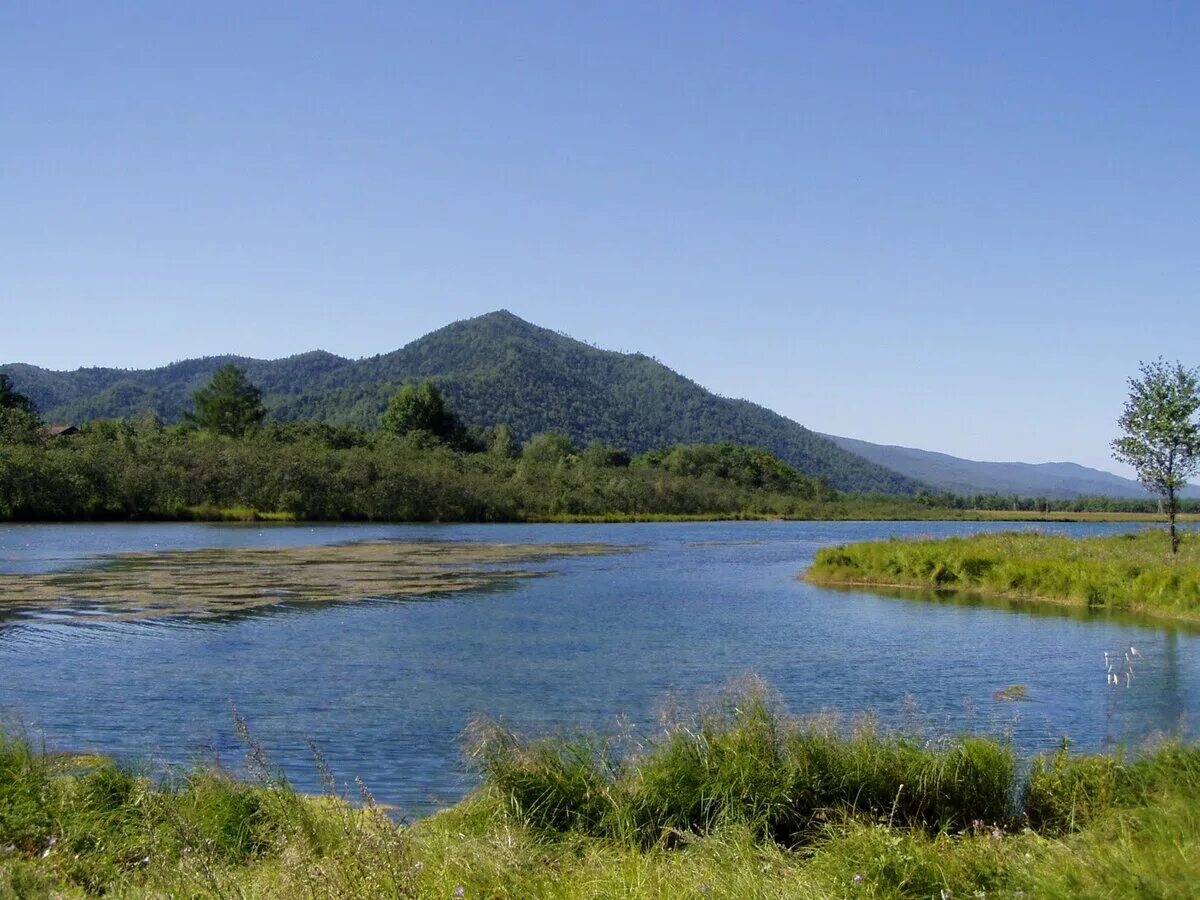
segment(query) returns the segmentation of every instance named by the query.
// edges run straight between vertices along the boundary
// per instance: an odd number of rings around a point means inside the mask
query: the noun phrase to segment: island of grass
[[[905,588],[967,592],[1005,598],[1049,602],[1096,609],[1116,609],[1167,618],[1200,621],[1200,535],[1185,533],[1177,556],[1170,555],[1167,537],[1156,529],[1110,536],[1076,538],[1031,532],[1008,532],[936,539],[892,539],[829,547],[820,550],[804,577],[816,584]]]
[[[312,798],[293,791],[240,722],[254,781],[240,781],[219,770],[193,769],[155,779],[99,758],[56,757],[0,735],[0,897],[149,897],[712,898],[1192,896],[1200,875],[1200,748],[1172,743],[1129,757],[1058,752],[1020,766],[1010,744],[978,736],[932,740],[862,725],[847,731],[831,719],[796,721],[753,685],[676,719],[661,732],[625,750],[599,736],[526,740],[494,724],[476,728],[471,748],[481,770],[480,788],[455,807],[411,824],[397,823],[361,784],[347,797],[319,756],[314,761],[327,785],[326,796]]]

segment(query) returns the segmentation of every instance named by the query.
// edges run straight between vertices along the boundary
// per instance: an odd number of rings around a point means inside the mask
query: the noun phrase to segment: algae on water
[[[546,573],[526,566],[556,558],[617,552],[620,548],[598,543],[517,544],[435,541],[374,541],[309,547],[214,549],[121,553],[103,557],[99,564],[66,571],[35,574],[0,574],[0,611],[21,609],[83,615],[85,610],[122,618],[146,618],[164,616],[207,617],[231,614],[284,603],[342,602],[474,590]]]

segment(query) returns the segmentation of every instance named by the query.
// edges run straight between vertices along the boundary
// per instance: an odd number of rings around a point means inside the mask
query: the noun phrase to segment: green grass
[[[1173,743],[1132,757],[1072,755],[1066,749],[1021,768],[1008,744],[970,735],[933,742],[865,725],[845,731],[833,719],[794,720],[758,685],[750,682],[671,722],[655,736],[639,742],[627,736],[524,739],[490,723],[473,728],[472,750],[482,774],[482,787],[456,807],[406,826],[388,818],[363,788],[351,805],[318,755],[315,762],[328,789],[324,797],[301,796],[277,775],[242,723],[255,780],[240,782],[219,771],[195,770],[153,779],[103,760],[54,757],[13,739],[0,739],[0,898],[78,896],[639,898],[1188,896],[1200,875],[1200,749]]]
[[[1033,533],[984,534],[935,540],[886,540],[831,547],[820,550],[805,577],[812,582],[826,584],[891,586],[981,593],[994,596],[1049,601],[1090,608],[1126,610],[1177,619],[1200,620],[1200,535],[1185,531],[1177,558],[1171,556],[1166,535],[1155,529],[1137,533],[1103,537],[1073,538]]]

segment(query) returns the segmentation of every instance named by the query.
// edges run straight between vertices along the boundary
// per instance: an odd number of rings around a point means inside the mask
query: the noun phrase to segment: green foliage
[[[524,444],[521,454],[522,460],[534,466],[551,466],[572,461],[578,458],[579,450],[567,435],[554,431],[548,431],[536,435]]]
[[[62,896],[65,889],[81,890],[88,895],[119,894],[170,896],[227,895],[220,881],[231,868],[245,872],[267,857],[277,857],[284,851],[305,855],[316,866],[324,855],[364,855],[385,841],[394,844],[372,854],[372,866],[391,865],[371,877],[360,871],[340,872],[334,886],[351,889],[332,896],[378,896],[376,888],[386,887],[408,897],[406,876],[395,866],[398,831],[375,807],[352,811],[339,796],[331,796],[323,809],[294,793],[287,784],[263,773],[257,783],[239,782],[220,770],[200,769],[171,774],[156,782],[103,759],[53,757],[34,751],[27,742],[0,736],[0,896]]]
[[[477,727],[472,753],[481,765],[485,784],[503,798],[513,816],[536,830],[635,840],[647,846],[680,833],[704,834],[729,825],[746,826],[756,835],[788,845],[815,840],[834,813],[861,815],[899,825],[937,830],[966,828],[974,821],[1002,824],[1010,820],[1009,800],[1016,760],[1010,747],[980,738],[963,737],[932,749],[919,741],[866,728],[848,737],[828,721],[800,722],[788,719],[756,682],[727,694],[694,716],[680,719],[620,763],[610,743],[591,737],[522,741],[499,726]]]
[[[519,455],[520,449],[512,430],[506,423],[495,426],[486,437],[484,444],[490,454],[501,459],[513,459]]]
[[[193,394],[194,410],[185,414],[186,420],[213,433],[230,437],[240,437],[261,424],[267,412],[261,401],[261,391],[248,381],[244,370],[230,364],[222,367],[215,372],[209,385]]]
[[[57,421],[84,421],[99,417],[131,417],[153,408],[169,422],[180,420],[191,392],[222,365],[240,365],[259,386],[273,419],[284,421],[320,420],[331,424],[373,427],[401,384],[433,379],[464,425],[485,427],[508,422],[517,444],[541,432],[557,430],[582,447],[595,440],[636,453],[679,443],[740,443],[764,447],[805,475],[823,478],[839,490],[912,494],[920,484],[862,459],[790,420],[752,403],[718,397],[645,355],[605,352],[500,311],[442,328],[395,352],[355,362],[318,352],[268,362],[225,357],[186,361],[152,371],[89,369],[64,374],[20,365],[7,367],[19,384]]]
[[[393,396],[380,420],[380,427],[385,431],[398,436],[421,433],[438,440],[450,441],[458,434],[460,427],[436,385],[432,381],[425,380],[418,383],[407,383]]]
[[[493,725],[474,732],[486,783],[458,806],[409,825],[391,821],[364,787],[351,806],[318,752],[315,763],[327,790],[319,798],[300,796],[274,770],[240,719],[253,782],[238,781],[218,770],[196,769],[152,779],[102,759],[50,756],[0,735],[0,897],[401,897],[723,898],[1192,896],[1200,869],[1200,748],[1173,743],[1130,758],[1058,754],[1036,761],[1025,785],[1007,745],[973,736],[932,743],[867,727],[845,734],[832,720],[797,722],[753,682],[691,712],[677,712],[662,735],[639,745],[632,736],[523,740]]]
[[[40,439],[41,423],[36,415],[19,408],[0,408],[0,444],[31,444]]]
[[[797,494],[812,499],[831,499],[834,493],[823,480],[816,480],[805,477],[771,453],[760,448],[726,443],[711,445],[702,444],[682,445],[651,451],[636,458],[632,463],[637,466],[659,467],[674,474],[691,478],[727,480],[744,487]]]
[[[1176,617],[1200,617],[1200,537],[1187,533],[1177,561],[1166,557],[1153,531],[1104,537],[1074,538],[1025,532],[981,534],[937,540],[886,540],[823,548],[816,555],[807,579],[820,583],[877,584],[923,588],[967,590],[996,595],[1049,600],[1096,608],[1129,609]]]
[[[29,398],[13,389],[10,377],[5,372],[0,372],[0,444],[31,443],[38,439],[41,423],[33,403]]]
[[[1125,435],[1112,442],[1114,458],[1134,467],[1142,484],[1165,501],[1170,525],[1171,550],[1174,554],[1178,549],[1178,538],[1175,524],[1178,495],[1187,484],[1187,478],[1200,470],[1200,420],[1196,417],[1200,408],[1200,371],[1186,368],[1179,364],[1169,365],[1161,359],[1140,365],[1142,378],[1129,378],[1130,395],[1118,423]]]
[[[627,455],[613,447],[595,447],[580,453],[565,435],[547,434],[532,438],[519,458],[511,458],[512,447],[501,429],[488,452],[472,452],[412,433],[402,436],[315,423],[269,423],[237,440],[162,423],[148,414],[135,422],[103,420],[84,425],[79,434],[47,441],[0,444],[0,519],[55,520],[134,518],[281,518],[308,520],[513,521],[561,517],[738,516],[838,516],[925,512],[895,498],[849,500],[819,491],[816,484],[804,478],[734,480],[719,473],[684,474],[656,465],[627,466]],[[757,453],[769,471],[781,466]]]
[[[29,398],[13,389],[11,379],[7,373],[0,372],[0,410],[14,410],[35,416],[36,412],[34,404]]]

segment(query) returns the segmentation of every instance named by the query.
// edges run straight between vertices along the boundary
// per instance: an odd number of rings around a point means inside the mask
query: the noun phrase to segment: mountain
[[[991,493],[1053,499],[1070,499],[1087,496],[1147,499],[1150,495],[1138,482],[1103,471],[1065,462],[1035,464],[1016,462],[981,462],[954,457],[946,454],[911,448],[876,444],[849,438],[826,435],[839,446],[866,459],[939,489],[966,495]],[[1200,489],[1189,487],[1183,496],[1200,497]]]
[[[105,417],[130,417],[152,410],[168,421],[176,421],[191,404],[191,393],[205,385],[215,370],[228,362],[241,366],[262,390],[272,417],[285,421],[311,419],[373,427],[397,386],[410,379],[434,379],[464,423],[479,425],[507,423],[522,440],[542,430],[559,429],[581,444],[598,439],[636,452],[676,443],[732,441],[766,447],[807,475],[823,477],[840,490],[912,493],[922,487],[918,482],[865,459],[789,419],[751,402],[719,397],[646,355],[608,352],[532,324],[502,310],[446,326],[392,353],[353,361],[320,351],[269,361],[223,356],[183,361],[153,370],[85,369],[62,373],[20,364],[4,365],[17,390],[30,396],[48,421],[77,421]]]

